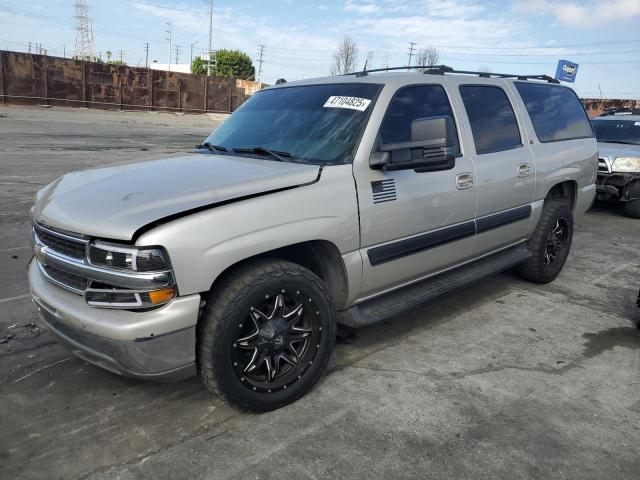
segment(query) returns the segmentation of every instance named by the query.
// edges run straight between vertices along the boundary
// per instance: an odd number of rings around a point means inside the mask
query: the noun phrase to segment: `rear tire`
[[[640,199],[639,199],[629,201],[624,204],[624,211],[625,215],[631,218],[640,219]]]
[[[200,378],[207,388],[241,409],[260,412],[272,410],[293,402],[310,390],[323,372],[335,343],[336,329],[335,315],[324,282],[308,269],[287,261],[260,259],[245,264],[228,274],[214,287],[204,308],[198,326],[198,342],[197,361]]]
[[[545,201],[540,219],[536,228],[527,245],[533,255],[530,259],[516,267],[516,272],[524,279],[542,284],[551,282],[558,276],[565,263],[571,247],[573,232],[573,218],[572,211],[566,203],[555,201]]]

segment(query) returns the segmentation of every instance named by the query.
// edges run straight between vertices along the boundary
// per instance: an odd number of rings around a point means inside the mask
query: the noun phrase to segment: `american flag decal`
[[[396,192],[395,181],[392,179],[385,179],[387,180],[375,181],[371,182],[373,200],[373,204],[397,200],[396,199]]]

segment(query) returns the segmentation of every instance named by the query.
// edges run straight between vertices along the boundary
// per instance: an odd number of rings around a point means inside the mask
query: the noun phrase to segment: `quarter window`
[[[453,121],[453,113],[447,96],[443,87],[439,85],[417,85],[402,88],[396,93],[391,101],[383,121],[380,131],[381,140],[383,144],[411,142],[411,125],[414,120],[438,116],[449,116]]]
[[[516,118],[512,107],[505,93],[501,88],[492,86],[469,85],[460,87],[460,92],[470,123],[475,144],[476,154],[482,154],[507,150],[523,146]]]
[[[516,87],[524,102],[533,124],[537,136],[540,142],[549,142],[581,138],[593,137],[593,133],[586,113],[574,91],[568,88],[559,86],[520,82],[515,82]]]

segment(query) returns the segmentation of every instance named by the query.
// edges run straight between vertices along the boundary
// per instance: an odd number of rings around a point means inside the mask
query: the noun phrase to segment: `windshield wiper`
[[[292,155],[288,152],[271,150],[260,146],[255,147],[241,148],[233,148],[232,150],[237,153],[254,153],[266,155],[270,156],[280,161],[285,162],[289,162]]]
[[[206,148],[210,151],[212,152],[219,151],[226,152],[227,150],[224,146],[216,145],[214,145],[209,142],[206,142],[201,145],[197,145],[196,148],[202,148],[202,147]]]

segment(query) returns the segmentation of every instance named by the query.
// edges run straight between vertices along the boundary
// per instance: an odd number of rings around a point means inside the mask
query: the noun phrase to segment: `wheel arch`
[[[340,252],[336,245],[326,240],[312,240],[285,246],[259,253],[241,260],[225,268],[214,280],[210,288],[210,292],[217,286],[224,282],[229,273],[241,266],[256,259],[273,259],[289,261],[308,269],[320,278],[325,284],[329,293],[332,304],[336,309],[341,309],[346,307],[349,295],[347,271]]]
[[[574,180],[566,180],[564,181],[558,182],[551,186],[545,197],[545,202],[552,200],[561,201],[566,202],[570,209],[573,211],[575,207],[577,198],[578,186],[577,182]]]

